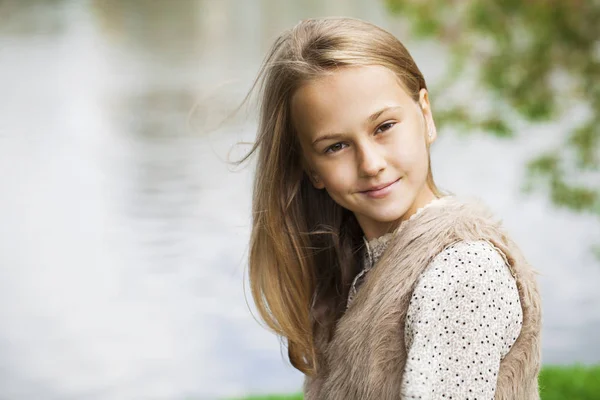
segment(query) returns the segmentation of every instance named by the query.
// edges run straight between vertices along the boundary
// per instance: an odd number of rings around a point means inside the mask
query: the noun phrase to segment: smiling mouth
[[[368,189],[369,190],[360,191],[360,193],[366,193],[364,194],[371,193],[375,193],[380,191],[394,184],[400,180],[400,178],[397,179],[397,180],[375,187]]]

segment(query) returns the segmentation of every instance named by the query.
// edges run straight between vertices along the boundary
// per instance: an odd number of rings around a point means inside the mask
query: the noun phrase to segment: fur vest
[[[320,368],[315,376],[306,376],[304,383],[304,399],[309,400],[376,400],[401,399],[401,384],[407,352],[404,340],[405,319],[410,299],[419,277],[434,257],[448,246],[459,241],[486,240],[496,247],[504,257],[516,280],[523,312],[523,322],[519,336],[500,364],[495,395],[496,400],[538,400],[538,375],[541,365],[541,300],[536,279],[537,272],[527,263],[518,247],[504,232],[500,220],[494,217],[487,207],[475,200],[464,201],[452,196],[442,206],[429,207],[402,225],[377,263],[366,277],[351,305],[337,323],[332,340],[316,350],[322,357]]]

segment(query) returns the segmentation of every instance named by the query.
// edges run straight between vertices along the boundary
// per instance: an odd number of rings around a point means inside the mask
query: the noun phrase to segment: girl
[[[252,295],[263,320],[276,332],[287,339],[289,359],[293,366],[305,374],[304,395],[306,399],[348,400],[355,399],[539,399],[537,380],[540,364],[541,303],[534,271],[527,263],[516,245],[506,236],[498,220],[478,201],[461,199],[441,192],[435,185],[430,165],[429,150],[437,135],[425,80],[407,50],[393,35],[367,22],[345,18],[304,20],[276,40],[260,72],[260,120],[257,140],[249,155],[258,152],[253,202],[253,222],[249,259],[249,271]]]

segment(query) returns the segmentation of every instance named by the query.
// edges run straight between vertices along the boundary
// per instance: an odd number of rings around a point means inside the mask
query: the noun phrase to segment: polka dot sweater
[[[523,316],[517,286],[509,267],[500,251],[486,241],[458,242],[448,247],[434,258],[420,277],[411,298],[405,323],[405,339],[407,358],[402,383],[402,396],[406,399],[494,399],[500,361],[507,354],[520,332]],[[355,291],[370,268],[374,265],[389,241],[389,235],[383,239],[373,240],[365,258],[365,270],[355,278]]]

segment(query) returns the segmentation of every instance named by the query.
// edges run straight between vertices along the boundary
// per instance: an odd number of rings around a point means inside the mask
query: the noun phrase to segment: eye
[[[324,152],[327,153],[334,153],[341,150],[346,146],[344,143],[338,142],[326,148]]]
[[[387,122],[381,125],[380,125],[376,131],[376,133],[381,133],[386,131],[392,128],[396,123],[394,122]]]

